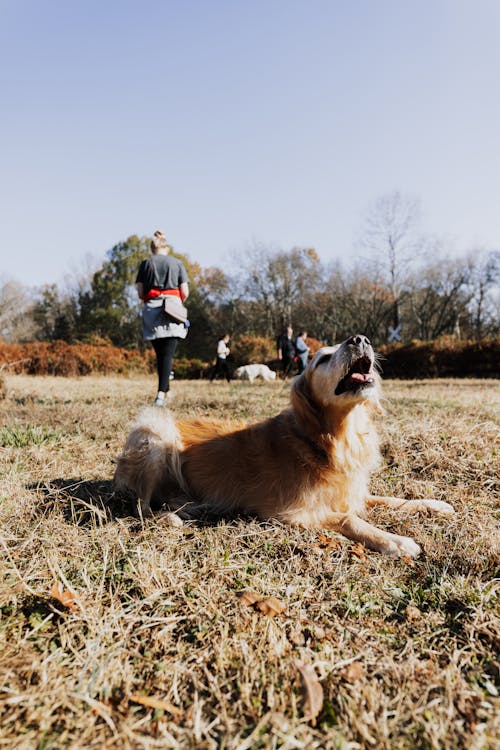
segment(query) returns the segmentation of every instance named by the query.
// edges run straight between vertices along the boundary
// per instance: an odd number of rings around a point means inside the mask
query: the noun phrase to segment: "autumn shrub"
[[[81,342],[87,344],[94,346],[114,346],[109,336],[103,336],[93,333],[92,334],[88,334],[82,337]]]
[[[151,372],[154,368],[154,354],[150,349],[143,353],[138,350],[128,350],[106,345],[70,344],[60,341],[54,342],[36,342],[20,345],[0,344],[0,363],[8,372],[41,375],[75,376],[95,373],[104,374],[135,372]]]
[[[68,344],[62,341],[48,342],[34,342],[20,345],[0,343],[0,368],[2,373],[71,376],[94,374],[154,373],[156,367],[154,351],[149,346],[142,352],[138,349],[130,350],[112,346],[105,341],[101,340],[93,344],[86,343]],[[408,344],[394,344],[382,346],[378,351],[384,377],[402,379],[448,377],[498,377],[498,363],[500,359],[500,339],[488,339],[477,341],[461,341],[452,337],[444,337],[431,342],[412,341]],[[271,337],[237,336],[231,343],[231,364],[233,368],[246,363],[264,363],[276,370],[278,366],[275,341]],[[200,358],[178,359],[174,361],[175,376],[179,379],[195,379],[205,377],[213,364]],[[323,345],[320,341],[308,337],[307,342],[312,355]]]
[[[6,373],[20,373],[27,372],[26,366],[29,360],[26,353],[25,348],[26,345],[6,344],[0,342],[0,366],[2,369],[2,374]]]
[[[484,378],[499,377],[500,339],[487,339],[476,341],[462,341],[452,337],[444,337],[431,342],[413,341],[409,344],[396,344],[383,346],[379,350],[384,377],[404,379],[447,377],[473,377]]]
[[[235,336],[231,343],[231,352],[234,364],[236,366],[253,363],[264,363],[269,364],[276,359],[276,343],[272,338],[268,337],[245,335]]]
[[[325,344],[318,340],[310,337],[306,338],[306,343],[309,348],[309,352],[310,356],[314,355],[319,349],[325,345]]]
[[[174,374],[177,379],[197,379],[205,377],[211,368],[211,365],[198,358],[194,358],[192,359],[182,359],[174,360]]]

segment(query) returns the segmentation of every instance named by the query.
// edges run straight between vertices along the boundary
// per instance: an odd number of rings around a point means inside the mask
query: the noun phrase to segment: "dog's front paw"
[[[417,558],[421,552],[420,546],[410,538],[391,534],[386,548],[382,552],[392,558],[404,557]]]
[[[455,510],[452,505],[446,502],[432,499],[428,499],[420,501],[424,504],[426,509],[432,512],[437,513],[450,515],[455,513]]]

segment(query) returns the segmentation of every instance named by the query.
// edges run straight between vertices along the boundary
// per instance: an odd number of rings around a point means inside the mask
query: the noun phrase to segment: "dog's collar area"
[[[329,456],[328,452],[319,445],[311,438],[307,434],[303,432],[297,427],[293,427],[292,430],[295,436],[307,445],[316,456],[318,458],[322,460],[327,464],[329,460]]]

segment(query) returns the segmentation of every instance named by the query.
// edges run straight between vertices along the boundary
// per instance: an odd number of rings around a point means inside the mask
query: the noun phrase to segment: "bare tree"
[[[254,309],[256,316],[254,320],[255,332],[266,335],[273,335],[288,322],[294,320],[297,310],[304,299],[317,291],[321,274],[319,257],[314,249],[294,248],[288,252],[268,248],[262,244],[255,244],[244,253],[238,256],[239,272],[239,284],[242,290],[242,295],[250,302],[255,303]]]
[[[477,339],[492,335],[499,336],[500,322],[499,318],[500,308],[500,251],[487,251],[483,249],[477,249],[470,254],[471,273],[468,284],[471,295],[469,307],[471,319],[471,334]]]
[[[422,242],[419,229],[421,213],[419,200],[395,191],[377,199],[369,211],[364,222],[359,243],[367,264],[368,276],[381,277],[389,290],[392,301],[392,324],[395,329],[400,325],[400,307],[402,298],[406,290],[408,275],[422,247]]]
[[[461,327],[468,316],[468,305],[472,297],[468,284],[471,274],[471,259],[445,257],[432,262],[421,268],[405,301],[409,311],[408,318],[412,335],[420,340],[432,340],[444,334],[460,335]]]
[[[34,334],[35,326],[32,313],[33,306],[32,301],[33,294],[27,287],[16,281],[4,278],[0,280],[0,338],[10,343],[22,342],[31,340]]]

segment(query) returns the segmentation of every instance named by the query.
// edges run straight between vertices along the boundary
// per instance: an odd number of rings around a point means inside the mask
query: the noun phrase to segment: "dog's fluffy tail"
[[[140,412],[132,426],[132,431],[141,429],[150,433],[151,439],[160,441],[167,446],[177,447],[182,448],[180,437],[173,414],[166,408],[150,407],[146,407]]]
[[[187,492],[181,469],[180,454],[182,450],[182,442],[172,413],[167,409],[160,409],[156,407],[148,407],[141,412],[132,426],[123,451],[118,458],[114,481],[116,489],[131,489],[148,505],[155,491],[167,477],[174,481],[182,491]]]

